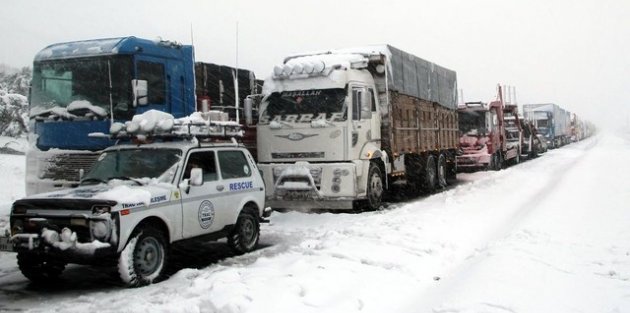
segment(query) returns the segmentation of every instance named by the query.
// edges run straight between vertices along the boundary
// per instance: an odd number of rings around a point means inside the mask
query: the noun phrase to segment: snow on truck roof
[[[389,89],[407,95],[434,102],[451,109],[457,109],[457,91],[456,72],[408,53],[389,45],[374,45],[359,47],[329,50],[290,55],[284,59],[282,64],[275,66],[272,75],[273,79],[298,79],[316,76],[327,76],[335,70],[352,68],[359,69],[367,68],[369,62],[377,62],[377,72],[384,73],[386,68],[389,76],[388,83]],[[384,64],[384,68],[379,69],[378,64]]]
[[[132,54],[142,50],[146,52],[152,51],[157,47],[168,47],[176,49],[183,47],[192,50],[192,46],[184,46],[175,42],[167,41],[160,38],[153,40],[143,39],[131,36],[126,37],[97,39],[69,42],[52,44],[38,52],[35,56],[34,61],[39,61],[55,59],[61,59],[81,57],[122,54]]]

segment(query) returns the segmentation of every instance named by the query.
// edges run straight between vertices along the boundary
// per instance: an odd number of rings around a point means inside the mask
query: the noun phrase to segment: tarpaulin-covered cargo
[[[387,44],[386,48],[390,55],[390,77],[388,84],[390,89],[406,95],[437,103],[445,107],[452,109],[457,109],[457,95],[456,72],[433,63],[391,46]]]

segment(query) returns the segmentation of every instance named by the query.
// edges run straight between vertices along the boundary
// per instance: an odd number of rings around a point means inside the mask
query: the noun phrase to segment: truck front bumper
[[[357,173],[357,166],[353,163],[319,163],[297,162],[299,163],[267,164],[260,164],[259,167],[263,173],[266,186],[266,205],[276,209],[302,210],[321,209],[344,210],[352,209],[354,201],[365,197],[365,191],[361,192],[357,187],[357,177],[363,173]]]
[[[457,157],[457,167],[462,169],[469,168],[469,169],[476,168],[482,168],[486,167],[490,164],[492,156],[486,153],[478,153],[476,154],[465,154]]]

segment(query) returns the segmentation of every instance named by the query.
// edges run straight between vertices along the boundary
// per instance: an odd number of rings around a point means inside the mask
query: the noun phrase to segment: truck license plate
[[[9,240],[11,239],[8,237],[0,237],[0,251],[9,251],[13,252],[13,246]]]

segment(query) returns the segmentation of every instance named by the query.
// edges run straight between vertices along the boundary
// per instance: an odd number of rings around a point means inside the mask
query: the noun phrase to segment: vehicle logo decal
[[[215,210],[213,205],[209,200],[205,200],[201,202],[198,213],[198,217],[200,225],[202,229],[206,229],[210,227],[212,224],[214,220],[215,214]]]
[[[295,132],[288,135],[276,135],[276,137],[278,137],[288,139],[294,141],[299,141],[309,137],[318,136],[317,134],[304,134]]]

